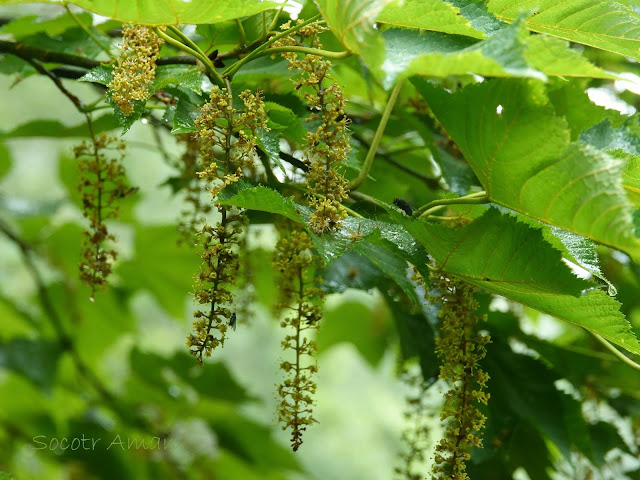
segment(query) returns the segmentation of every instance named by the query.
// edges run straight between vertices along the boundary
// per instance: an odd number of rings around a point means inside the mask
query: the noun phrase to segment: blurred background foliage
[[[301,479],[390,480],[402,448],[401,433],[416,420],[404,418],[405,396],[415,389],[398,379],[399,358],[416,357],[428,389],[422,399],[429,449],[422,470],[426,473],[432,448],[440,434],[438,415],[444,389],[436,380],[439,365],[433,352],[436,311],[426,304],[422,312],[411,311],[397,286],[364,255],[352,251],[322,271],[328,294],[319,342],[319,368],[316,416],[319,422],[306,432],[304,446],[294,456],[274,419],[281,333],[271,311],[278,288],[269,261],[276,235],[271,223],[261,223],[258,214],[249,228],[246,264],[250,279],[239,294],[247,306],[236,331],[204,367],[198,367],[183,347],[193,308],[190,290],[199,259],[189,247],[179,244],[175,225],[182,209],[183,192],[173,193],[170,181],[178,175],[172,164],[183,148],[150,117],[134,124],[124,136],[128,146],[125,164],[131,184],[140,188],[111,227],[118,237],[119,257],[110,288],[91,303],[90,290],[76,280],[83,220],[75,184],[78,176],[71,150],[85,133],[81,116],[50,82],[10,55],[0,56],[0,223],[14,236],[0,235],[0,468],[18,479]],[[474,451],[468,469],[471,479],[500,479],[640,479],[640,374],[619,361],[583,330],[502,299],[478,293],[492,339],[484,365],[491,376],[484,449]],[[471,170],[449,154],[442,139],[402,109],[393,113],[364,192],[388,203],[398,196],[418,206],[436,198],[426,184],[438,181],[439,171],[454,192],[463,194],[477,182]],[[1,38],[17,38],[31,45],[94,56],[100,51],[57,6],[0,7]],[[356,172],[377,126],[386,96],[357,58],[349,58],[334,69],[349,102],[353,134],[352,167]],[[606,70],[625,73],[627,80],[574,80],[577,89],[589,91],[592,99],[631,114],[638,108],[639,64],[585,47],[584,55]],[[623,255],[603,247],[598,250],[605,276],[616,286],[622,311],[640,333],[639,267]],[[249,87],[269,85],[280,92],[267,97],[298,115],[305,109],[290,93],[289,73],[284,62],[257,62],[239,73],[234,82]],[[233,47],[237,41],[235,30],[221,26],[198,26],[199,43]],[[90,84],[68,83],[85,104],[98,99],[104,92]],[[63,439],[101,439],[95,448],[64,449],[54,442]],[[118,132],[113,115],[106,109],[99,128]],[[120,24],[108,20],[96,26],[105,39]],[[27,13],[53,19],[46,25],[26,21]],[[327,49],[342,48],[329,32],[322,41]],[[300,16],[310,18],[316,7],[309,1]],[[149,448],[130,448],[128,442],[144,442]],[[290,123],[289,135],[295,136],[296,123]]]

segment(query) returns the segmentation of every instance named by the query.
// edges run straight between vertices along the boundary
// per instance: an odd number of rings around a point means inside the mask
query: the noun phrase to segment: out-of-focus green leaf
[[[391,309],[400,341],[400,346],[403,358],[408,359],[415,357],[419,358],[422,373],[424,380],[433,380],[437,377],[439,370],[440,362],[435,352],[435,341],[436,335],[434,327],[423,313],[412,312],[407,305],[388,296],[387,297],[387,302]],[[430,312],[437,316],[437,310],[433,307],[429,305]]]
[[[460,10],[448,2],[441,0],[408,0],[403,2],[392,3],[384,8],[378,17],[376,21],[399,27],[411,28],[441,32],[456,35],[462,35],[480,39],[485,37],[482,31],[476,30],[466,17],[460,15]]]
[[[24,338],[15,338],[5,343],[0,343],[0,366],[14,371],[27,377],[37,385],[44,390],[49,390],[56,380],[55,375],[59,358],[62,353],[62,349],[59,342],[50,340],[32,340]]]
[[[581,413],[580,403],[557,389],[554,383],[560,378],[543,365],[539,360],[513,352],[504,341],[497,336],[493,336],[491,345],[487,350],[487,356],[482,362],[482,368],[486,370],[490,377],[490,381],[492,410],[504,415],[512,410],[519,417],[530,421],[556,444],[566,458],[570,458],[572,447],[577,446],[588,457],[592,457],[590,442],[588,438],[577,439],[570,430],[586,431],[587,425]]]
[[[323,314],[322,327],[318,333],[317,340],[320,353],[341,342],[348,342],[355,346],[363,357],[372,365],[377,365],[389,346],[393,331],[390,322],[390,312],[379,303],[374,297],[367,304],[358,299],[348,300],[342,302],[334,308],[326,308]]]
[[[0,179],[8,173],[11,169],[11,158],[10,151],[4,143],[0,143]]]
[[[74,0],[74,4],[92,12],[101,15],[126,23],[130,23],[150,25],[163,25],[217,23],[254,14],[270,9],[277,8],[278,4],[270,1],[248,0],[238,0],[231,2],[224,0],[194,0],[187,2],[180,0],[160,0],[152,4],[139,0],[130,0],[122,3],[117,0]],[[33,0],[3,0],[3,4],[12,4],[31,3]],[[40,0],[40,3],[48,3],[59,4],[59,0]]]
[[[86,121],[74,126],[67,126],[55,120],[35,120],[18,126],[7,132],[0,131],[0,139],[34,137],[47,137],[60,138],[83,137],[85,138],[89,136],[89,131]],[[115,116],[111,114],[107,114],[100,117],[93,121],[93,129],[94,133],[99,133],[112,130],[118,127],[118,123]]]
[[[615,53],[640,61],[640,54],[638,50],[640,15],[631,7],[618,2],[612,2],[588,0],[541,0],[524,4],[518,0],[489,0],[487,4],[488,10],[501,20],[514,21],[527,9],[534,13],[527,21],[527,28],[533,31],[550,35]]]
[[[376,73],[382,65],[384,58],[384,42],[377,31],[372,27],[377,17],[389,0],[318,0],[318,6],[333,33],[349,51],[361,55],[366,64]]]
[[[199,262],[197,254],[190,249],[178,245],[179,238],[174,226],[166,227],[140,227],[136,230],[135,245],[135,257],[130,261],[124,262],[117,267],[116,271],[121,277],[125,286],[132,288],[141,288],[150,290],[163,307],[174,317],[180,318],[184,316],[187,292],[191,291],[193,276],[197,269]]]
[[[421,79],[414,79],[415,84],[428,101],[435,115],[463,152],[491,200],[537,219],[625,251],[636,259],[640,259],[640,242],[634,237],[631,216],[631,206],[624,191],[620,177],[623,163],[595,149],[577,142],[570,143],[566,121],[556,116],[546,96],[543,84],[531,81],[487,81],[450,94],[433,87]]]
[[[141,379],[157,388],[165,391],[172,390],[176,392],[181,391],[184,385],[188,385],[200,394],[210,399],[238,403],[250,400],[243,388],[239,386],[222,363],[215,363],[209,364],[204,368],[196,364],[193,357],[185,352],[179,352],[168,358],[134,349],[131,353],[131,367],[137,376],[130,381]]]
[[[78,24],[71,16],[66,14],[50,19],[44,19],[35,15],[28,15],[17,18],[0,28],[1,33],[11,35],[16,40],[41,32],[51,35],[58,35],[70,28],[77,28]],[[85,12],[76,15],[77,19],[86,26],[92,26],[92,18],[90,14]]]

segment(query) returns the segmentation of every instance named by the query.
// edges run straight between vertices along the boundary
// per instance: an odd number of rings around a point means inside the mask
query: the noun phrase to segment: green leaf
[[[394,26],[441,32],[449,34],[466,36],[481,39],[485,37],[484,33],[474,28],[469,20],[460,14],[460,10],[444,0],[408,0],[401,3],[397,2],[386,6],[378,17],[376,21]]]
[[[553,37],[542,35],[529,35],[526,39],[527,51],[526,49],[525,58],[532,67],[544,72],[547,76],[580,77],[614,79],[618,78],[616,75],[605,71],[589,62],[580,52],[569,47],[569,42]]]
[[[112,63],[107,65],[100,65],[91,69],[84,75],[78,79],[78,81],[91,82],[106,85],[110,83],[113,77],[113,72],[114,66]]]
[[[181,0],[162,0],[151,3],[140,0],[130,0],[123,2],[116,0],[75,0],[73,4],[97,14],[126,23],[132,23],[150,25],[165,25],[217,23],[255,14],[269,9],[278,8],[278,4],[270,1],[248,0],[236,0],[232,2],[225,0],[193,0],[188,2]],[[33,0],[3,0],[2,4],[10,4],[32,3]],[[59,0],[40,0],[40,3],[60,4]]]
[[[0,179],[6,175],[11,169],[12,164],[10,151],[4,143],[0,143]]]
[[[48,340],[34,340],[22,338],[16,338],[4,343],[0,343],[0,366],[17,372],[25,376],[44,390],[49,390],[55,381],[55,376],[58,361],[62,352],[59,342]]]
[[[587,238],[580,236],[554,226],[550,227],[543,227],[548,230],[561,241],[564,255],[565,258],[575,263],[607,284],[608,288],[608,294],[613,297],[618,293],[615,287],[605,276],[600,267],[595,243]],[[549,236],[545,235],[545,239],[549,240]]]
[[[395,246],[390,242],[383,239],[378,230],[368,237],[368,239],[374,237],[378,243],[386,243],[387,247],[367,241],[359,242],[355,247],[355,251],[364,255],[397,283],[413,304],[418,304],[422,301],[417,296],[413,283],[408,276],[408,268],[407,261],[394,252]]]
[[[451,94],[435,88],[423,80],[415,78],[414,83],[427,100],[435,115],[460,148],[487,193],[490,200],[545,222],[622,250],[640,260],[640,241],[634,237],[630,205],[620,179],[623,164],[605,153],[577,142],[570,143],[566,120],[556,115],[546,96],[543,84],[534,81],[514,80],[506,81],[498,80],[470,86]]]
[[[448,0],[448,3],[459,9],[461,14],[470,21],[471,26],[475,29],[483,32],[488,36],[492,35],[503,28],[504,28],[505,24],[488,11],[484,0]]]
[[[468,37],[457,37],[437,32],[420,32],[413,30],[390,29],[383,33],[387,49],[387,55],[383,67],[386,73],[385,85],[390,86],[399,78],[404,78],[414,75],[445,78],[454,75],[468,75],[473,74],[502,77],[517,76],[544,78],[544,74],[529,67],[524,58],[526,45],[522,42],[526,31],[515,25],[503,30],[489,39],[478,43]]]
[[[263,186],[253,187],[242,181],[238,181],[228,187],[218,195],[217,201],[223,204],[232,205],[243,208],[268,212],[284,216],[299,223],[303,223],[300,210],[293,201],[291,197],[285,198],[279,193],[274,190]]]
[[[28,15],[17,18],[0,28],[0,32],[11,35],[16,40],[42,32],[51,35],[59,35],[68,29],[73,28],[79,28],[76,22],[69,14],[65,13],[63,15],[50,19],[44,19],[35,15]],[[83,13],[76,15],[77,19],[86,26],[92,26],[92,16],[88,13]]]
[[[542,312],[599,334],[610,341],[634,353],[640,354],[640,346],[624,316],[619,310],[620,304],[601,290],[587,290],[591,284],[574,276],[562,262],[560,253],[544,240],[541,232],[517,221],[511,216],[499,214],[496,209],[489,209],[483,216],[464,227],[455,229],[436,224],[425,224],[416,220],[401,220],[403,224],[428,251],[445,271],[488,291],[504,296]]]
[[[318,0],[318,6],[333,33],[348,50],[361,56],[370,69],[376,73],[384,61],[384,42],[379,33],[372,27],[379,13],[390,0]]]
[[[71,138],[78,137],[85,138],[89,136],[89,131],[86,121],[73,126],[67,126],[55,120],[35,120],[15,127],[9,131],[0,131],[0,139],[11,138],[38,137]],[[93,129],[94,133],[99,133],[112,130],[118,127],[118,123],[114,115],[107,114],[93,121]]]
[[[200,105],[203,103],[202,98],[197,95],[191,90],[187,90],[177,87],[166,87],[165,91],[178,99],[176,105],[170,105],[166,111],[163,119],[173,126],[171,132],[173,134],[189,133],[196,131],[195,120],[199,113]]]
[[[623,161],[625,165],[624,171],[622,173],[622,184],[627,193],[629,199],[635,207],[640,207],[640,137],[629,128],[625,126],[614,128],[608,119],[583,132],[580,136],[580,141],[596,147],[607,152],[614,157]]]
[[[159,90],[163,90],[167,86],[171,84],[190,90],[198,94],[202,94],[202,87],[206,77],[202,71],[197,67],[187,67],[179,65],[163,65],[157,67],[155,77],[153,82],[149,87],[149,93],[150,95]]]
[[[116,271],[123,281],[124,285],[130,288],[141,288],[150,290],[163,307],[174,317],[180,318],[184,316],[187,294],[191,290],[193,275],[197,270],[199,262],[197,254],[188,248],[178,246],[178,235],[174,226],[168,227],[138,227],[136,231],[135,246],[135,257],[131,260],[118,265]]]
[[[278,166],[285,176],[287,173],[280,158],[280,136],[272,129],[268,131],[262,130],[259,133],[258,137],[259,141],[259,145],[266,154],[269,160]]]
[[[577,438],[574,433],[583,431],[588,433],[586,422],[582,416],[580,403],[556,388],[555,382],[561,378],[554,372],[546,367],[541,361],[531,357],[513,352],[504,339],[492,335],[492,342],[482,363],[484,368],[490,377],[491,398],[490,407],[494,414],[508,416],[515,413],[515,419],[524,419],[532,422],[536,429],[541,430],[550,440],[554,442],[566,458],[570,458],[574,445],[578,447],[589,457],[591,456],[590,445],[587,438]]]
[[[591,0],[542,0],[524,3],[519,0],[488,0],[487,7],[497,18],[508,21],[513,21],[528,10],[534,10],[534,14],[527,21],[527,28],[535,32],[544,33],[570,41],[590,46],[640,60],[638,45],[640,38],[640,16],[630,7],[618,2]]]
[[[337,305],[328,306],[324,309],[321,328],[317,337],[319,355],[333,346],[342,342],[350,342],[359,352],[371,365],[376,366],[384,356],[393,338],[393,330],[390,313],[380,297],[361,294],[355,296],[353,292]]]

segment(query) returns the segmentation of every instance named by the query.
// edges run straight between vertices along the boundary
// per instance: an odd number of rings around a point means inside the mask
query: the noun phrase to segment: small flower
[[[156,35],[152,28],[148,26],[124,24],[123,29],[123,51],[115,66],[112,79],[108,86],[111,92],[111,99],[125,115],[130,115],[134,109],[134,101],[146,101],[149,96],[148,87],[155,78],[156,62],[162,45],[164,41]]]
[[[310,336],[311,331],[318,328],[318,323],[323,313],[318,303],[323,293],[316,285],[317,279],[313,278],[314,259],[310,251],[312,244],[307,234],[303,232],[294,232],[288,237],[282,237],[277,243],[273,261],[274,268],[281,273],[280,289],[281,293],[281,300],[277,307],[279,311],[286,309],[293,312],[281,322],[281,326],[294,332],[286,335],[281,344],[284,351],[292,350],[292,361],[281,361],[280,368],[286,373],[286,379],[276,389],[281,400],[278,407],[278,417],[283,429],[291,428],[291,444],[295,452],[302,443],[302,435],[308,426],[316,422],[312,415],[313,397],[317,388],[313,376],[317,371],[317,366],[313,360],[317,351],[317,344]]]

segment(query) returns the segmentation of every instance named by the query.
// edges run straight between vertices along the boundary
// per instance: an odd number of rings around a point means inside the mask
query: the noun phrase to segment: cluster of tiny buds
[[[473,295],[473,287],[462,281],[436,272],[431,275],[431,287],[440,295],[431,297],[432,302],[442,305],[438,315],[441,319],[440,336],[436,341],[436,352],[442,363],[439,376],[452,387],[445,395],[445,400],[440,419],[446,423],[445,433],[437,446],[432,471],[432,478],[440,479],[465,480],[469,478],[466,472],[466,463],[470,458],[469,450],[473,447],[482,447],[482,442],[478,434],[483,429],[486,418],[477,408],[478,403],[487,404],[489,396],[485,391],[489,376],[480,367],[479,362],[486,356],[486,346],[490,341],[489,336],[480,334],[474,331],[478,318],[475,312],[479,306]]]
[[[228,326],[235,321],[235,314],[232,310],[234,296],[232,292],[239,271],[239,257],[236,248],[239,242],[239,236],[242,232],[241,226],[242,218],[241,214],[230,214],[223,206],[217,206],[222,218],[214,227],[205,223],[197,235],[201,249],[200,257],[202,261],[194,286],[194,301],[202,307],[194,312],[193,332],[187,337],[186,347],[201,365],[204,357],[210,357],[213,349],[224,346]]]
[[[162,45],[164,41],[158,37],[151,27],[137,25],[125,24],[122,31],[123,35],[123,50],[113,71],[112,79],[108,85],[112,100],[125,115],[130,115],[134,110],[136,102],[146,101],[149,96],[148,88],[155,78],[156,62]]]
[[[295,90],[301,94],[313,113],[305,120],[319,124],[315,130],[307,133],[306,141],[305,162],[308,168],[307,185],[311,205],[314,209],[309,224],[312,230],[318,234],[338,228],[347,215],[341,202],[348,197],[348,183],[344,178],[340,170],[346,163],[347,155],[350,150],[348,134],[348,119],[345,114],[345,100],[339,84],[329,75],[331,63],[317,55],[306,55],[300,58],[295,53],[286,52],[281,55],[288,61],[290,70],[294,69],[301,72],[301,76],[294,80]],[[308,38],[312,38],[311,45],[316,48],[322,47],[317,37],[321,27],[312,24],[296,32],[299,39],[287,35],[273,46],[300,45]],[[289,28],[288,23],[282,27]]]
[[[288,310],[293,312],[282,321],[280,326],[290,331],[281,342],[283,352],[292,351],[292,358],[280,362],[280,367],[287,378],[276,388],[279,397],[278,418],[283,430],[291,429],[291,445],[295,452],[302,443],[302,436],[307,427],[315,422],[312,411],[314,401],[312,396],[316,390],[316,384],[313,377],[317,370],[315,359],[317,344],[310,336],[311,331],[316,330],[322,315],[321,308],[318,304],[322,297],[322,291],[316,286],[318,279],[313,277],[315,261],[311,252],[312,244],[308,235],[303,232],[294,232],[288,237],[282,237],[277,243],[273,261],[274,268],[281,273],[281,300],[277,307],[277,311]]]
[[[101,135],[90,142],[86,141],[74,148],[74,156],[78,159],[80,175],[78,189],[81,195],[83,214],[89,221],[89,228],[83,234],[83,249],[80,265],[80,279],[92,288],[92,300],[96,288],[105,289],[106,280],[112,270],[112,265],[117,256],[117,252],[106,247],[106,243],[115,241],[115,237],[109,233],[105,221],[117,218],[119,201],[137,190],[128,187],[125,181],[125,172],[122,163],[125,145],[115,137]]]
[[[208,188],[213,199],[226,187],[246,174],[255,170],[256,146],[255,139],[259,132],[268,130],[266,113],[263,99],[259,93],[255,94],[247,90],[239,94],[245,108],[239,111],[234,108],[232,94],[225,89],[213,86],[209,101],[204,105],[195,121],[201,146],[201,156],[204,169],[198,174],[209,186]]]
[[[178,182],[185,194],[186,209],[181,212],[181,217],[178,226],[178,231],[181,236],[181,240],[185,241],[188,245],[193,245],[196,241],[196,233],[201,227],[205,220],[205,216],[212,211],[213,205],[209,200],[204,198],[206,191],[198,173],[203,170],[200,157],[200,142],[197,134],[183,134],[178,136],[178,140],[185,144],[185,150],[181,157],[173,165],[179,172]]]
[[[424,400],[428,389],[428,385],[423,378],[420,366],[413,362],[403,362],[399,376],[406,390],[404,416],[406,425],[402,435],[402,446],[399,465],[394,470],[396,480],[421,480],[425,477],[418,472],[420,466],[425,460],[425,453],[430,443],[430,426],[432,421],[427,404]]]

